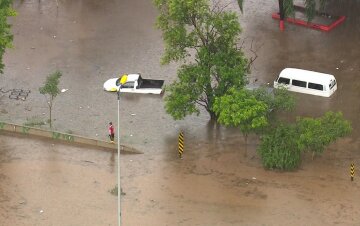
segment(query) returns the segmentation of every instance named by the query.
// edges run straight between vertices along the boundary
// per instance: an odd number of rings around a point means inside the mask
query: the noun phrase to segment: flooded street
[[[0,136],[1,155],[0,174],[1,181],[0,196],[0,225],[99,225],[115,225],[114,217],[117,211],[114,205],[116,197],[107,192],[114,187],[113,176],[114,169],[109,164],[108,153],[49,143],[39,140],[30,140],[19,137],[6,137]],[[86,151],[86,157],[83,156]]]
[[[253,39],[258,56],[252,71],[251,80],[257,79],[259,84],[272,83],[283,68],[293,67],[334,74],[338,83],[338,90],[330,99],[297,93],[297,109],[284,117],[292,121],[297,116],[319,116],[328,110],[341,111],[354,127],[351,136],[331,145],[324,155],[311,161],[311,156],[305,156],[301,169],[291,173],[280,173],[263,170],[256,149],[258,140],[252,136],[247,159],[243,157],[243,138],[239,130],[213,126],[209,121],[209,115],[191,116],[182,121],[174,121],[165,113],[163,97],[151,95],[122,94],[120,111],[120,128],[121,142],[143,151],[144,155],[121,155],[122,187],[125,193],[122,204],[124,225],[352,225],[360,225],[360,196],[358,192],[360,185],[358,178],[351,183],[349,177],[349,166],[352,161],[360,167],[360,100],[360,1],[345,1],[338,7],[328,10],[331,14],[348,16],[346,22],[328,33],[287,24],[284,33],[278,30],[278,21],[271,19],[271,13],[277,12],[277,1],[245,1],[244,13],[240,17],[247,54],[251,56],[248,47]],[[57,69],[63,72],[59,89],[70,89],[56,98],[54,108],[55,130],[107,140],[107,123],[113,121],[117,130],[117,94],[104,92],[101,87],[106,80],[124,73],[140,72],[144,78],[163,79],[169,84],[176,79],[176,65],[160,66],[159,62],[163,49],[161,34],[154,26],[157,13],[149,0],[112,0],[104,2],[89,0],[72,1],[68,0],[54,1],[18,0],[13,3],[19,15],[11,19],[14,36],[14,48],[8,50],[4,57],[5,71],[0,77],[0,88],[32,90],[26,101],[12,100],[5,94],[0,94],[0,120],[21,124],[34,117],[46,121],[48,112],[45,99],[38,91],[47,75]],[[6,135],[0,135],[0,225],[116,225],[116,197],[107,192],[116,185],[116,154],[110,152]],[[177,137],[180,130],[185,132],[184,160],[177,159]],[[237,10],[235,0],[233,6]]]
[[[354,183],[349,180],[347,163],[351,152],[347,150],[338,151],[344,146],[353,148],[360,143],[354,144],[350,138],[331,146],[324,155],[311,161],[311,156],[306,156],[300,170],[289,173],[270,172],[262,169],[259,157],[254,156],[249,159],[243,159],[243,155],[237,151],[238,143],[223,141],[212,144],[200,143],[196,146],[196,152],[187,153],[183,160],[179,160],[173,155],[121,155],[122,189],[126,193],[122,198],[123,225],[283,225],[356,225],[360,220],[360,196],[358,192],[360,184],[356,176]],[[102,150],[94,150],[87,147],[76,147],[42,140],[11,136],[2,134],[0,138],[0,176],[1,180],[0,193],[0,225],[92,225],[116,225],[116,197],[109,193],[116,182],[116,153]]]

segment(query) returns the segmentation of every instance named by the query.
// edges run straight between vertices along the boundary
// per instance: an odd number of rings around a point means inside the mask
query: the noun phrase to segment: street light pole
[[[118,120],[117,118],[118,123],[117,127],[118,141],[117,139],[118,146],[117,144],[118,156],[118,193],[118,226],[121,226],[121,207],[120,203],[121,195],[121,191],[120,174],[120,118],[119,114],[120,108],[120,86],[119,89],[117,93],[118,99],[118,108],[117,113]]]

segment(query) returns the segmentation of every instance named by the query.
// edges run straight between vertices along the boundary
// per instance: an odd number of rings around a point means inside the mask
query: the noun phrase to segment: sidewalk
[[[70,144],[80,144],[92,146],[100,148],[113,149],[117,150],[117,143],[113,143],[101,140],[97,140],[92,138],[85,137],[77,135],[64,133],[56,131],[50,131],[33,127],[23,126],[11,123],[3,122],[0,121],[0,135],[4,131],[9,133],[13,133],[20,134],[26,136],[36,136],[55,140],[63,142]],[[120,145],[120,150],[131,153],[142,154],[144,153],[131,147],[129,147],[124,145]]]

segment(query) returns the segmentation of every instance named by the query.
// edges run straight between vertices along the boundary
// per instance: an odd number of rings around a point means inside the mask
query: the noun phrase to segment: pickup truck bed
[[[142,88],[157,88],[161,89],[164,83],[164,80],[159,80],[145,79],[141,79],[140,83],[139,81],[139,86],[140,90]]]

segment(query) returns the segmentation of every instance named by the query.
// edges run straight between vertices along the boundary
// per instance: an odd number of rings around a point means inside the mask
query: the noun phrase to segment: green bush
[[[341,112],[336,113],[332,112],[327,112],[324,116],[316,119],[310,118],[306,118],[298,119],[296,124],[299,132],[299,144],[301,144],[301,148],[305,151],[313,152],[313,154],[321,154],[325,150],[327,146],[334,142],[339,138],[348,135],[352,130],[350,122],[344,119]]]
[[[315,154],[320,154],[325,150],[327,146],[334,142],[339,138],[348,135],[352,130],[350,122],[344,119],[341,112],[336,113],[328,112],[323,117],[317,118],[298,118],[295,124],[281,124],[266,132],[266,133],[261,139],[261,143],[258,149],[264,167],[269,169],[292,170],[298,168],[301,162],[301,154],[304,152],[312,152],[314,157]]]
[[[301,161],[301,152],[297,143],[298,136],[296,128],[294,125],[289,125],[281,124],[271,130],[268,134],[264,135],[261,139],[261,143],[258,149],[258,151],[261,157],[264,168],[270,169],[291,170],[296,169],[300,165]]]

